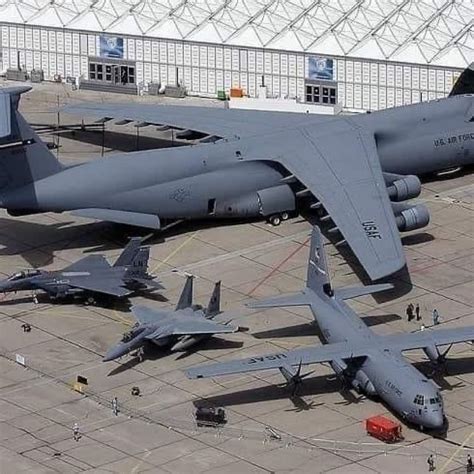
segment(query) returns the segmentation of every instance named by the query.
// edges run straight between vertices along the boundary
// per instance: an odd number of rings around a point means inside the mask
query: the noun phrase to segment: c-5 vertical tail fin
[[[14,189],[46,177],[61,171],[63,167],[26,121],[18,110],[20,96],[32,88],[28,86],[0,88],[0,181],[4,184],[2,188],[2,194]]]
[[[180,298],[176,307],[176,310],[184,309],[192,306],[193,302],[193,282],[194,276],[190,274],[187,278],[186,282],[181,294]]]
[[[207,318],[211,318],[220,313],[220,299],[221,285],[221,281],[215,282],[215,286],[207,307],[205,314]]]
[[[474,61],[463,71],[457,80],[452,88],[450,94],[449,92],[449,97],[457,95],[470,94],[474,94]]]

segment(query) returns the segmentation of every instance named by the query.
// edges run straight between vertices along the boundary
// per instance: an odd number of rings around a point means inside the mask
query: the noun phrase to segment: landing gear
[[[92,297],[88,297],[85,301],[85,305],[91,305],[95,304],[95,299]]]
[[[282,220],[281,216],[279,214],[275,214],[269,218],[269,221],[272,226],[279,226]]]

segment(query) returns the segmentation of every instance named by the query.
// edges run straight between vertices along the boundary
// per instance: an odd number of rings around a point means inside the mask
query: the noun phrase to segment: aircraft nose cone
[[[103,360],[105,362],[114,360],[124,355],[127,351],[127,349],[122,346],[115,346],[108,351],[104,357]]]
[[[428,414],[424,423],[425,427],[431,429],[435,430],[439,430],[443,428],[445,424],[445,419],[442,411],[440,410],[441,411],[432,412]]]

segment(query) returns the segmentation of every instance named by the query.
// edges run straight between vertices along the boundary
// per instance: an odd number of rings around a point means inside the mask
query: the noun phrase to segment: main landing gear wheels
[[[283,213],[275,214],[273,215],[268,218],[268,222],[273,226],[277,226],[281,224],[281,222],[287,220],[289,217],[289,213],[287,212],[281,212]]]

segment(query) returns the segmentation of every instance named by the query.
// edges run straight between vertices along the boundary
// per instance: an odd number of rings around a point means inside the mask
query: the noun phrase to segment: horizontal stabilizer
[[[71,214],[76,216],[112,222],[140,227],[148,228],[158,230],[161,228],[159,217],[155,215],[125,211],[107,209],[93,208],[89,208],[87,209],[80,209],[71,211]]]
[[[246,306],[253,309],[262,308],[282,307],[289,306],[303,306],[310,305],[310,300],[305,293],[294,293],[257,301],[252,303],[248,303]]]
[[[343,300],[355,298],[366,295],[389,290],[395,287],[391,284],[376,284],[372,285],[362,286],[347,287],[341,288],[334,291],[336,297]]]

